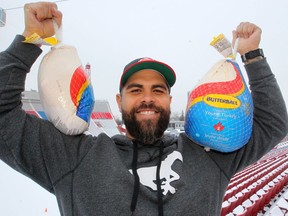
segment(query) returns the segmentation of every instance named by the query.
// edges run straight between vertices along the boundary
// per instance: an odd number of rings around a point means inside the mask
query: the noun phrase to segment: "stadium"
[[[105,133],[109,136],[111,136],[122,133],[123,129],[119,126],[118,126],[112,113],[108,101],[102,100],[96,100],[94,105],[94,109],[91,116],[89,128],[88,132],[96,136],[101,133]],[[40,118],[45,119],[47,120],[47,116],[46,116],[40,101],[39,94],[37,91],[25,91],[22,93],[22,97],[23,109],[28,113],[34,115]]]

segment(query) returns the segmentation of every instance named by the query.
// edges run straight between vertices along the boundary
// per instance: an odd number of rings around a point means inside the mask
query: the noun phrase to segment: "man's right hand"
[[[233,47],[237,38],[239,37],[240,41],[239,39],[238,49],[237,50],[240,55],[242,55],[248,52],[259,48],[259,43],[260,45],[262,31],[261,28],[256,25],[252,23],[246,22],[241,22],[233,32],[233,42],[232,40]]]
[[[33,3],[25,4],[24,8],[25,20],[25,29],[22,36],[26,37],[30,36],[34,33],[37,33],[42,39],[53,36],[55,32],[53,24],[53,19],[56,23],[60,27],[62,23],[62,13],[57,9],[57,5],[55,3],[49,2],[39,2],[37,3]]]

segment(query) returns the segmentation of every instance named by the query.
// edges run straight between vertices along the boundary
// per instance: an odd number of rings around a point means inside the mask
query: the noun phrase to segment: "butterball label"
[[[219,94],[209,94],[205,96],[204,96],[203,100],[207,105],[218,108],[234,109],[239,108],[241,104],[240,100],[232,96]]]

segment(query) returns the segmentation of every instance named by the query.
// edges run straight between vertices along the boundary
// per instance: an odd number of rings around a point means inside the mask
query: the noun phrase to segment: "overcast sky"
[[[269,0],[244,0],[240,1],[222,0],[217,1],[207,0],[196,1],[186,0],[107,0],[103,1],[81,0],[70,0],[57,3],[64,15],[63,24],[64,43],[75,46],[83,65],[89,62],[92,68],[92,81],[94,89],[95,98],[108,100],[115,116],[119,115],[115,100],[115,95],[118,91],[120,77],[124,66],[133,59],[146,56],[154,58],[168,63],[177,72],[177,81],[172,90],[173,101],[172,106],[172,112],[178,112],[185,111],[187,94],[213,65],[217,61],[223,57],[209,45],[212,38],[220,33],[224,33],[228,39],[232,40],[232,32],[242,20],[252,22],[260,26],[263,31],[261,45],[282,90],[287,105],[288,102],[288,63],[286,59],[288,44],[288,0],[273,1]],[[45,206],[49,207],[50,215],[57,215],[57,208],[55,198],[35,184],[11,170],[1,162],[0,167],[0,215],[19,215],[40,216],[39,212],[44,213]],[[23,32],[24,27],[23,14],[23,8],[18,8],[31,1],[21,0],[0,0],[0,7],[6,9],[7,14],[5,27],[0,27],[0,50],[6,49],[16,35]],[[43,54],[36,62],[27,78],[26,89],[37,90],[37,74],[39,63],[44,55],[50,50],[45,46]],[[238,55],[237,60],[245,74],[242,64]]]

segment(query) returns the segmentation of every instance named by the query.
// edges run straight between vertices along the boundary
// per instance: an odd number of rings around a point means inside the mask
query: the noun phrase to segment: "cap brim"
[[[151,69],[155,70],[161,74],[166,80],[167,84],[171,87],[175,84],[176,78],[176,76],[174,70],[168,65],[164,63],[153,60],[149,61],[143,61],[137,62],[129,67],[125,69],[121,78],[121,82],[120,91],[126,83],[129,78],[135,73],[141,70],[146,69]]]

